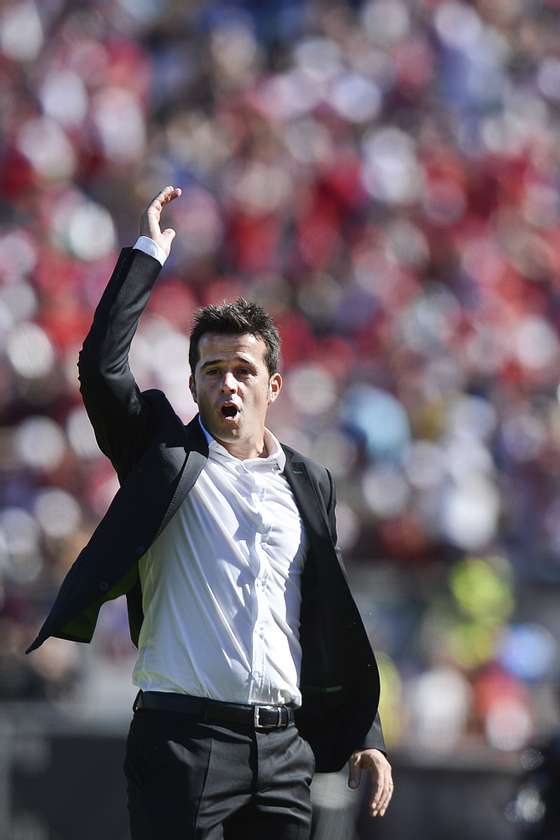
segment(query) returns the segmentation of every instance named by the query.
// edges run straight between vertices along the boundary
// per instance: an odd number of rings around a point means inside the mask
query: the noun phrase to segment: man
[[[309,791],[313,770],[338,770],[351,755],[349,784],[357,786],[362,768],[370,770],[373,780],[372,815],[383,815],[392,795],[391,768],[385,756],[377,709],[379,682],[375,660],[336,553],[335,496],[329,471],[279,443],[265,426],[268,408],[281,393],[282,379],[277,370],[279,335],[263,309],[245,301],[199,311],[190,343],[190,389],[201,413],[185,428],[161,391],[139,391],[128,364],[128,352],[140,317],[175,235],[173,229],[160,230],[161,211],[182,192],[170,185],[153,200],[142,217],[141,236],[134,249],[124,249],[99,305],[79,358],[80,389],[99,444],[116,469],[122,485],[104,518],[65,578],[56,601],[30,651],[50,636],[90,642],[102,602],[126,593],[131,636],[140,650],[133,677],[139,689],[125,759],[132,840],[171,838],[302,840],[308,837],[311,813]],[[367,735],[369,749],[360,749]]]

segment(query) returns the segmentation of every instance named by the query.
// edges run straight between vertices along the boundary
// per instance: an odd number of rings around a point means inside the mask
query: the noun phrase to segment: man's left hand
[[[372,792],[369,804],[369,811],[371,816],[384,816],[393,793],[393,786],[391,766],[382,752],[376,748],[353,752],[349,762],[348,787],[353,788],[359,788],[362,770],[369,770],[372,782]]]

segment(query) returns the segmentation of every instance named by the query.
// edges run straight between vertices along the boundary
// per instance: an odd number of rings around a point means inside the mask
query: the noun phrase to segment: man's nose
[[[234,393],[237,389],[237,381],[235,377],[232,372],[229,371],[224,374],[222,381],[222,391],[229,393]]]

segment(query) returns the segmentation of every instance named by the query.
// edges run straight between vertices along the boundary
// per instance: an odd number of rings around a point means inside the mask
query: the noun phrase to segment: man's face
[[[189,383],[192,395],[199,408],[202,421],[209,432],[218,440],[225,443],[250,442],[261,445],[268,407],[279,395],[282,383],[280,374],[276,373],[271,376],[265,363],[266,345],[261,338],[248,333],[240,335],[224,335],[206,332],[199,341],[199,359]]]

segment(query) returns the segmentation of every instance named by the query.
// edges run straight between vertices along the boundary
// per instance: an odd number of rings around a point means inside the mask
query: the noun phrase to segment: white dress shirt
[[[238,703],[301,703],[299,684],[301,657],[299,622],[301,599],[301,576],[306,545],[304,529],[288,483],[282,473],[286,458],[276,438],[266,429],[265,438],[268,457],[239,460],[209,435],[209,460],[176,514],[140,562],[144,617],[139,642],[139,654],[133,676],[134,683],[144,690],[171,691]]]

